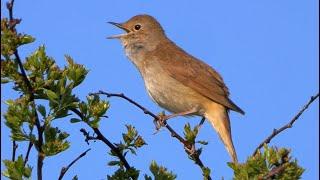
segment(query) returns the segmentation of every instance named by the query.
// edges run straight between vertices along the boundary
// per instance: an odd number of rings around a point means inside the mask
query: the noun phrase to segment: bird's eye
[[[135,30],[139,30],[141,27],[141,25],[139,24],[135,25],[134,28]]]

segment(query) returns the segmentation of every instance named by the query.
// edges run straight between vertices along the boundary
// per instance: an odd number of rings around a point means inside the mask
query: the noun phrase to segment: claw
[[[195,154],[196,152],[194,143],[193,145],[192,143],[191,148],[188,148],[186,145],[184,148],[186,152],[189,152],[187,153],[191,156]]]
[[[154,119],[154,123],[156,127],[156,132],[154,133],[157,133],[161,127],[167,126],[166,125],[166,120],[170,119],[168,118],[169,117],[165,115],[163,111],[162,113],[159,114],[157,119]]]

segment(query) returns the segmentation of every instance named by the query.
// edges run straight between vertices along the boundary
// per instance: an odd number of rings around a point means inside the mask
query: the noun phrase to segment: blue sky
[[[231,111],[232,130],[234,142],[240,161],[244,161],[253,151],[258,144],[276,128],[288,122],[308,100],[310,96],[319,91],[319,70],[318,1],[281,0],[243,1],[147,1],[48,1],[32,0],[34,1],[15,1],[15,16],[24,18],[18,30],[33,35],[37,41],[20,49],[22,58],[29,55],[41,44],[45,44],[48,55],[53,56],[60,66],[65,65],[64,54],[70,54],[77,63],[84,64],[90,71],[85,81],[75,91],[83,101],[88,93],[103,90],[116,93],[121,92],[134,99],[156,113],[163,110],[152,102],[145,91],[143,81],[138,72],[132,64],[125,56],[119,41],[106,39],[107,36],[119,33],[118,29],[106,23],[108,21],[122,22],[137,14],[150,14],[158,19],[171,39],[188,52],[214,67],[223,77],[231,92],[231,99],[247,113],[243,116]],[[141,170],[141,174],[149,173],[148,167],[151,161],[155,160],[177,174],[179,179],[201,179],[201,170],[188,159],[180,143],[173,139],[167,131],[163,130],[153,136],[154,126],[151,118],[123,100],[114,98],[110,99],[111,107],[107,114],[110,118],[101,123],[101,130],[112,142],[118,142],[121,138],[121,133],[125,131],[125,124],[133,124],[149,144],[137,152],[138,156],[128,156],[129,163]],[[84,127],[88,129],[84,124],[70,124],[68,118],[59,120],[53,124],[70,133],[71,149],[54,157],[45,159],[43,171],[45,179],[57,179],[61,168],[89,147],[93,148],[85,157],[75,164],[66,175],[64,179],[70,179],[77,174],[80,179],[103,179],[116,169],[106,166],[110,158],[107,154],[106,146],[100,142],[92,143],[88,147],[78,129]],[[298,159],[300,165],[306,169],[302,179],[319,179],[319,173],[319,103],[318,99],[301,117],[292,128],[281,134],[272,141],[271,145],[292,148],[292,155]],[[225,163],[230,160],[221,142],[209,123],[205,123],[198,138],[209,141],[201,156],[205,165],[211,167],[213,179],[231,179],[232,172]],[[1,119],[1,159],[12,157],[8,130]],[[182,134],[183,125],[188,122],[194,125],[199,122],[199,118],[178,118],[170,121],[170,125]],[[5,112],[4,100],[16,96],[8,85],[2,85],[1,113]],[[35,150],[33,148],[29,163],[36,164]],[[24,154],[26,143],[19,145],[18,152]],[[4,1],[1,1],[1,14],[6,16]],[[36,166],[32,172],[36,178]]]

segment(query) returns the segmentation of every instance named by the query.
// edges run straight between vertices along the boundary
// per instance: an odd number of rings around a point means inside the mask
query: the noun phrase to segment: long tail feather
[[[209,121],[210,122],[224,144],[226,149],[231,157],[233,162],[238,162],[237,157],[237,156],[233,143],[232,139],[231,132],[230,122],[227,110],[222,106],[215,103],[211,103],[213,104],[208,108],[207,109],[205,113],[205,116]]]

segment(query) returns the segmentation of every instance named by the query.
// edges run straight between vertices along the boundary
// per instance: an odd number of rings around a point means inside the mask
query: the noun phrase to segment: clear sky
[[[285,0],[203,1],[126,1],[122,0],[114,1],[48,1],[32,0],[34,1],[15,1],[15,16],[24,18],[18,30],[33,35],[37,41],[20,49],[22,58],[30,54],[41,44],[45,44],[48,54],[54,58],[60,66],[65,65],[64,54],[70,54],[77,63],[84,64],[90,71],[85,81],[75,91],[83,101],[88,93],[103,90],[117,93],[122,92],[156,113],[163,110],[153,103],[146,93],[142,79],[133,65],[125,56],[119,41],[106,39],[107,36],[122,32],[105,22],[109,21],[122,22],[135,15],[145,13],[152,15],[158,19],[171,39],[188,52],[214,67],[223,77],[231,92],[231,99],[247,113],[243,116],[231,111],[232,130],[234,142],[240,161],[245,161],[259,143],[271,133],[273,128],[277,128],[288,122],[309,99],[313,95],[319,91],[319,70],[318,1]],[[114,142],[119,142],[126,123],[134,125],[148,144],[137,152],[138,156],[128,156],[129,163],[141,170],[141,178],[144,173],[150,174],[148,168],[151,160],[155,160],[177,174],[179,179],[202,179],[200,169],[189,160],[180,143],[173,139],[165,129],[153,136],[154,126],[151,118],[123,100],[114,98],[110,99],[111,107],[107,114],[110,118],[101,122],[101,130],[107,138]],[[66,175],[64,179],[70,179],[77,174],[80,179],[103,179],[116,169],[106,166],[111,157],[107,155],[106,146],[100,142],[86,144],[79,128],[89,128],[83,124],[69,124],[69,118],[54,121],[54,125],[70,133],[71,149],[45,161],[43,171],[45,179],[57,179],[61,168],[89,147],[93,148],[88,154],[74,165]],[[298,159],[300,165],[306,169],[302,179],[319,179],[319,105],[317,100],[301,117],[292,128],[281,134],[272,141],[271,145],[292,148],[292,155]],[[230,179],[233,173],[226,163],[230,159],[218,137],[209,123],[205,123],[198,138],[209,141],[201,156],[205,165],[211,167],[213,179]],[[1,118],[1,158],[11,158],[11,145],[8,131]],[[168,123],[181,134],[183,125],[188,122],[194,125],[199,122],[199,118],[176,118]],[[17,96],[8,85],[2,85],[1,112],[5,112],[4,100]],[[34,148],[30,160],[34,166],[37,162]],[[1,1],[1,15],[6,15],[4,1]],[[21,143],[17,152],[26,152]],[[32,173],[36,178],[36,166]]]

